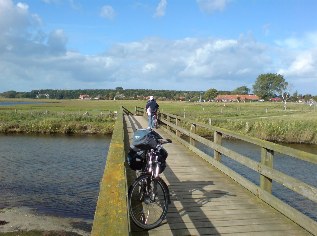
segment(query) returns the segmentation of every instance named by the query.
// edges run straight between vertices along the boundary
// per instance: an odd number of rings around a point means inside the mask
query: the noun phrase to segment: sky
[[[211,88],[230,91],[242,86],[247,86],[250,90],[260,74],[271,73],[281,74],[289,84],[289,91],[293,93],[317,95],[317,22],[316,18],[317,0],[102,0],[0,0],[0,92],[12,90],[23,92],[39,89],[114,89],[119,86],[128,89],[152,89],[198,91],[205,91]]]

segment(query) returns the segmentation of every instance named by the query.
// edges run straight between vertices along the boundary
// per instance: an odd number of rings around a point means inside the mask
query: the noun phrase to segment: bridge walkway
[[[251,235],[289,235],[311,235],[311,234],[262,201],[247,190],[202,159],[194,154],[181,144],[176,141],[161,129],[155,130],[165,138],[172,138],[173,144],[166,144],[165,147],[169,154],[167,161],[167,167],[161,176],[166,182],[169,187],[172,202],[169,206],[169,210],[166,219],[161,226],[149,231],[145,231],[138,228],[131,222],[132,235],[162,235],[166,236],[173,235]],[[147,127],[147,122],[144,117],[138,116],[129,116],[125,115],[125,120],[130,141],[131,141],[134,130]],[[133,172],[128,171],[128,176],[133,174]]]

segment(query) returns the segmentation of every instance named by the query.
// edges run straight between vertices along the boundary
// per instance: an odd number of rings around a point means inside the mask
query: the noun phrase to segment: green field
[[[161,112],[170,113],[178,115],[194,121],[224,128],[271,141],[303,143],[317,143],[317,110],[316,105],[310,106],[306,104],[292,103],[287,103],[287,109],[285,110],[282,103],[259,102],[253,103],[199,103],[168,101],[158,101]],[[41,133],[50,134],[54,133],[73,134],[111,134],[116,116],[116,112],[123,106],[134,112],[135,106],[145,107],[146,100],[133,101],[121,100],[114,101],[104,100],[24,100],[22,101],[43,102],[42,104],[16,105],[14,106],[0,106],[0,133]],[[13,102],[18,100],[6,100]],[[1,99],[0,102],[5,100]]]
[[[162,108],[164,112],[176,114],[185,118],[214,126],[220,127],[259,138],[277,142],[300,143],[317,143],[317,107],[305,104],[293,103],[287,103],[286,111],[282,103],[260,102],[254,103],[175,103],[166,103]]]
[[[0,106],[0,133],[40,133],[51,134],[55,133],[72,134],[111,134],[112,132],[117,112],[121,105],[124,105],[132,109],[135,105],[130,105],[134,102],[104,101],[96,101],[86,100],[82,101],[78,100],[2,100],[0,101],[7,101],[14,102],[18,101],[35,102],[43,102],[40,104],[33,104],[9,106]]]

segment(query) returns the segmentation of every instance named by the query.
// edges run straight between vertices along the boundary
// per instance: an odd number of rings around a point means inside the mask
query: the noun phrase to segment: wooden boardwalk
[[[163,224],[155,229],[148,231],[142,231],[131,223],[132,235],[162,235],[166,236],[173,235],[236,235],[279,235],[283,236],[288,235],[311,235],[311,234],[259,199],[247,190],[202,159],[194,154],[181,144],[175,141],[160,129],[155,130],[166,138],[171,138],[173,143],[164,145],[169,154],[167,161],[167,167],[161,175],[168,185],[170,190],[172,203],[169,206],[167,217]],[[130,141],[135,129],[147,127],[147,122],[142,116],[125,116]]]

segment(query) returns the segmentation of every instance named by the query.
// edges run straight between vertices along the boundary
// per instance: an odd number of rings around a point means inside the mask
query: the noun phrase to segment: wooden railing
[[[146,114],[145,112],[145,108],[139,107],[135,107],[135,115],[140,116],[142,116]]]
[[[317,203],[317,188],[279,171],[273,168],[274,153],[278,152],[310,163],[313,165],[317,164],[317,155],[287,147],[263,140],[258,139],[220,128],[199,123],[171,114],[163,113],[159,113],[159,119],[160,127],[164,129],[191,150],[234,180],[250,191],[265,202],[273,207],[305,229],[315,235],[317,234],[317,222],[302,213],[284,202],[278,198],[272,195],[272,180],[280,184],[312,201]],[[261,161],[257,162],[241,154],[222,146],[222,140],[224,136],[230,137],[256,145],[261,149]],[[260,182],[259,186],[239,174],[221,162],[222,154],[241,164],[259,173],[260,177]],[[213,131],[213,142],[196,134],[197,127]],[[214,150],[213,158],[195,146],[195,142],[199,142]],[[135,108],[136,114],[142,115],[144,112],[144,108]],[[187,136],[187,140],[181,137]]]
[[[123,119],[123,108],[118,113],[107,157],[105,169],[101,182],[99,195],[97,203],[91,235],[93,236],[110,235],[129,235],[130,230],[127,200],[127,182],[125,164],[125,159],[126,155],[125,150],[125,135],[124,128],[125,130]]]

